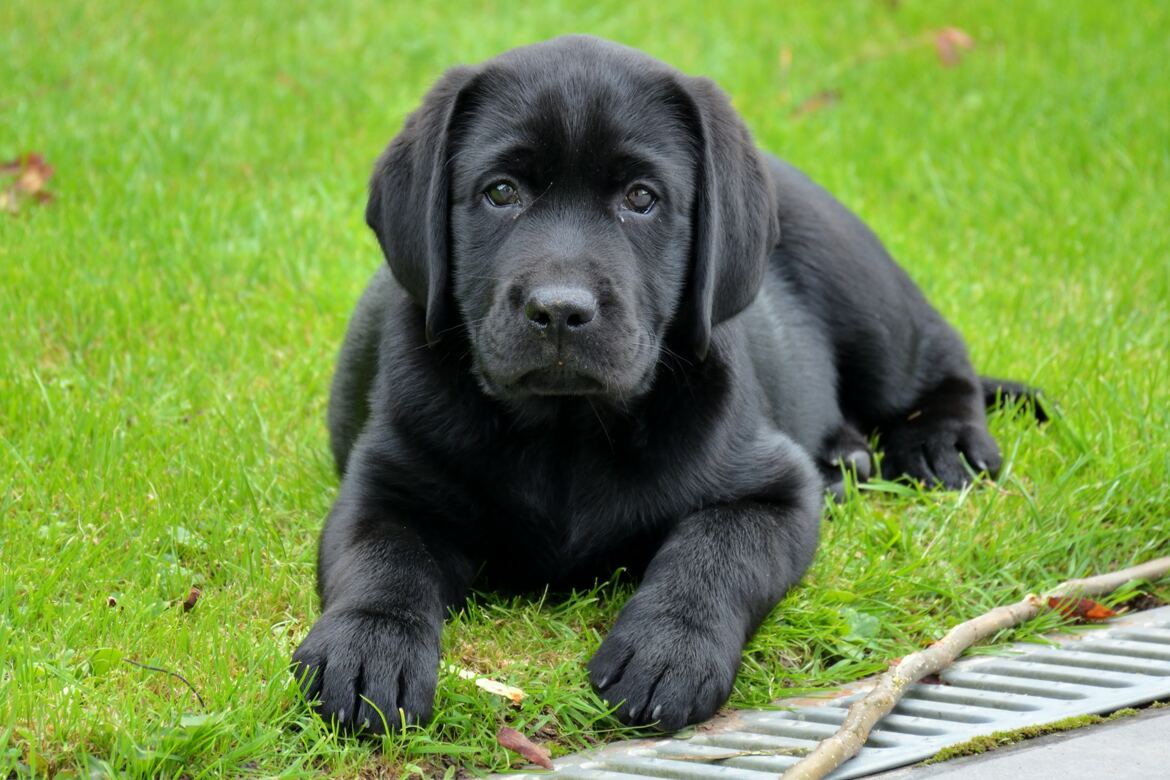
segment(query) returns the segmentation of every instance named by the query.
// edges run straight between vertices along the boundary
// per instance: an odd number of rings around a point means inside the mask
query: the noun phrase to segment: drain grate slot
[[[981,672],[957,672],[943,676],[946,683],[953,686],[999,692],[1023,694],[1043,699],[1072,701],[1085,698],[1086,694],[1067,683],[1046,684],[1042,681],[1030,682],[1028,680],[1015,677]]]
[[[1108,671],[1153,676],[1170,676],[1170,662],[1160,662],[1147,659],[1134,659],[1121,656],[1110,658],[1103,654],[1070,650],[1065,652],[1043,653],[1021,656],[1018,660],[1024,663]]]
[[[677,745],[664,745],[656,750],[657,755],[667,760],[684,756],[707,756],[714,759],[726,756],[726,758],[718,762],[718,766],[758,771],[762,770],[771,772],[782,771],[799,760],[799,756],[778,755],[762,756],[741,756],[731,757],[731,750],[692,745],[688,746],[685,741]]]
[[[1057,645],[1013,645],[1009,655],[984,655],[963,659],[941,675],[941,682],[914,684],[891,714],[882,719],[859,754],[829,776],[830,780],[846,780],[905,765],[929,757],[944,747],[997,731],[1047,723],[1076,715],[1107,712],[1170,697],[1170,607],[1115,619],[1109,627],[1064,640]],[[558,759],[556,776],[570,780],[645,780],[649,778],[736,780],[772,780],[800,758],[783,754],[738,756],[713,763],[693,760],[702,756],[716,757],[736,751],[779,751],[810,748],[837,729],[850,703],[863,695],[862,691],[816,703],[801,702],[795,709],[736,712],[706,724],[690,739],[658,738],[611,744],[600,751]]]
[[[811,708],[786,714],[787,718],[794,720],[833,725],[835,729],[845,719],[846,711],[831,707],[825,707],[823,708]]]
[[[920,684],[911,689],[904,699],[913,700],[917,699],[979,708],[1002,717],[999,711],[1022,712],[1036,711],[1043,708],[1045,702],[1025,695],[986,691],[975,688],[956,688],[940,684]]]
[[[632,769],[641,773],[643,777],[671,778],[675,780],[707,780],[711,778],[719,778],[725,780],[760,780],[760,774],[751,770],[723,765],[673,760],[647,756],[637,756],[606,763],[624,771]]]
[[[1157,629],[1149,628],[1144,630],[1138,630],[1118,631],[1117,637],[1133,641],[1170,646],[1170,629]]]
[[[836,732],[837,727],[833,725],[807,722],[790,719],[774,718],[772,719],[757,719],[745,725],[745,730],[775,736],[818,741]],[[876,734],[867,744],[877,748],[892,747],[898,744],[896,740],[892,740],[881,734]]]
[[[799,761],[798,757],[781,756],[775,757],[752,756],[729,760],[724,763],[759,773],[767,773],[755,776],[761,780],[776,780],[776,776],[780,774]]]
[[[558,771],[556,776],[565,780],[644,780],[648,776],[644,773],[632,774],[584,765],[566,767]]]
[[[690,740],[684,741],[693,744],[714,746],[726,750],[765,750],[806,749],[815,745],[816,741],[811,739],[772,736],[748,732],[734,732],[727,734],[715,734],[709,735],[701,734]]]
[[[899,714],[892,713],[881,720],[880,730],[900,734],[919,736],[938,736],[946,733],[946,729],[940,728],[939,724],[926,721],[920,718]]]
[[[1070,669],[1066,671],[1052,664],[1034,664],[1016,661],[1013,665],[1005,664],[990,664],[980,667],[980,672],[1026,679],[1069,683],[1084,686],[1106,688],[1125,688],[1135,685],[1131,675],[1124,675],[1101,668],[1093,670],[1092,675],[1083,669]]]
[[[925,700],[904,698],[894,709],[893,713],[913,716],[926,719],[962,724],[975,724],[993,722],[994,716],[973,711],[978,708],[960,706],[938,702],[929,702]]]
[[[912,734],[922,736],[932,736],[945,732],[933,724],[915,717],[899,714],[892,714],[882,720],[882,730],[900,734]],[[835,706],[806,709],[786,714],[788,719],[832,725],[835,731],[845,719],[849,702],[843,702],[840,708]]]
[[[1082,652],[1166,661],[1170,662],[1170,649],[1163,650],[1149,644],[1119,640],[1103,640],[1084,645],[1078,648]]]

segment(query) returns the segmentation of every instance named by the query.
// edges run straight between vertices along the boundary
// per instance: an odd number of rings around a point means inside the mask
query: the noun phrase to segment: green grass
[[[449,623],[443,659],[521,687],[531,696],[517,709],[444,671],[433,725],[370,745],[335,735],[306,712],[287,676],[288,657],[316,615],[312,568],[317,529],[336,488],[322,423],[329,376],[349,310],[381,257],[361,218],[370,163],[442,69],[562,32],[581,31],[618,39],[723,84],[762,143],[806,170],[864,216],[967,339],[981,371],[1039,382],[1066,415],[1043,429],[1003,415],[991,423],[1009,459],[999,483],[960,493],[925,493],[882,486],[828,512],[816,565],[752,641],[731,702],[742,707],[868,675],[964,618],[1058,581],[1170,553],[1170,93],[1164,73],[1170,9],[1158,3],[1045,2],[643,3],[565,0],[523,10],[504,3],[280,2],[91,3],[17,0],[0,5],[0,161],[36,149],[55,166],[55,202],[0,219],[0,772],[205,776],[227,775],[445,776],[501,769],[514,759],[493,741],[501,723],[550,740],[558,753],[621,734],[589,689],[583,665],[631,588],[614,582],[569,599],[505,600],[484,594]],[[921,34],[953,24],[977,41],[958,67],[944,69]],[[795,106],[829,88],[841,92],[836,105],[794,117]],[[173,669],[199,690],[204,707],[177,678],[131,666],[126,659]],[[194,584],[203,594],[190,613],[176,606]],[[1014,636],[1027,636],[1056,624],[1052,615]]]

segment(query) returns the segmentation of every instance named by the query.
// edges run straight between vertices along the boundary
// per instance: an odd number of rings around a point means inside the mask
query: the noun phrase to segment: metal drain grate
[[[859,777],[922,760],[947,747],[991,732],[1047,723],[1072,716],[1108,712],[1170,696],[1170,606],[1115,619],[1108,628],[1060,639],[1057,647],[1020,644],[1005,648],[1005,654],[965,658],[941,675],[942,684],[916,683],[893,712],[881,721],[859,755],[828,777],[838,780]],[[558,759],[556,776],[584,780],[634,780],[649,778],[756,780],[775,776],[799,760],[792,756],[741,756],[709,765],[680,757],[720,756],[731,750],[803,749],[836,731],[849,705],[867,691],[871,682],[848,687],[836,699],[784,702],[795,709],[743,711],[717,718],[689,739],[661,738],[615,743],[600,750]]]

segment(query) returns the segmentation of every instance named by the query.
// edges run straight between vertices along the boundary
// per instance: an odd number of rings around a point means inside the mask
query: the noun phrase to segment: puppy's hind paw
[[[928,487],[940,486],[946,489],[958,489],[970,483],[980,473],[995,478],[1003,461],[998,446],[986,428],[980,425],[950,420],[927,426],[907,427],[891,432],[884,445],[883,476],[889,479],[904,477],[924,483]]]

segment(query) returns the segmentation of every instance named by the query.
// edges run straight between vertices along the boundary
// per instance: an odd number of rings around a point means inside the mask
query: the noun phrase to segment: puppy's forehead
[[[506,158],[519,152],[541,156],[578,157],[588,159],[673,160],[693,154],[693,134],[689,132],[691,110],[677,80],[681,74],[637,51],[594,39],[574,37],[514,50],[485,64],[468,99],[461,130],[466,149],[471,149],[477,162]]]

